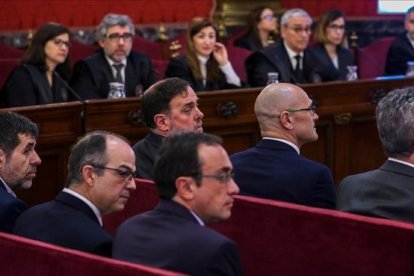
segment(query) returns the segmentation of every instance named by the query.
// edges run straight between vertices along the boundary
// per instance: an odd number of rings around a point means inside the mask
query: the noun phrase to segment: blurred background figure
[[[352,54],[350,50],[344,47],[346,43],[345,28],[345,18],[341,11],[337,10],[330,10],[321,15],[317,23],[314,35],[314,40],[315,44],[312,50],[315,56],[319,61],[321,67],[323,67],[325,72],[330,72],[326,80],[346,80],[347,71],[347,66],[353,65],[354,63]]]
[[[191,22],[188,29],[186,41],[187,45],[187,54],[171,59],[166,72],[166,78],[173,77],[178,77],[187,81],[195,91],[206,91],[235,88],[241,87],[241,83],[240,79],[234,70],[229,60],[227,51],[225,47],[222,43],[217,42],[218,30],[210,20],[202,18],[194,18]]]
[[[234,41],[234,46],[235,46],[247,49],[251,51],[256,51],[262,49],[262,48],[274,43],[277,39],[276,34],[278,25],[277,18],[271,8],[267,6],[260,6],[251,10],[248,16],[248,31],[243,35],[239,38]]]
[[[64,26],[57,23],[50,22],[41,26],[35,34],[29,47],[23,57],[20,65],[13,70],[6,82],[1,93],[1,101],[6,107],[25,106],[62,102],[66,101],[73,96],[71,90],[65,80],[70,76],[70,69],[68,57],[70,45],[70,31]],[[62,77],[57,73],[58,71]]]

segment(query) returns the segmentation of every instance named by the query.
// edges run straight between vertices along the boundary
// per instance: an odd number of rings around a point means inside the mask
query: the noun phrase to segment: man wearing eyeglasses
[[[205,226],[207,224],[228,219],[231,215],[231,211],[234,201],[233,196],[240,191],[233,179],[233,167],[219,137],[203,133],[188,132],[170,135],[166,138],[160,150],[160,154],[155,166],[154,180],[161,200],[154,210],[133,217],[124,222],[118,229],[114,240],[113,257],[124,260],[175,271],[191,275],[242,275],[238,251],[234,242]]]
[[[292,9],[285,12],[281,19],[281,40],[277,43],[255,52],[247,59],[245,64],[248,77],[249,84],[254,87],[261,86],[265,86],[268,80],[268,73],[273,72],[277,72],[279,77],[279,82],[296,83],[307,83],[320,82],[326,79],[326,75],[321,68],[318,68],[318,63],[312,53],[307,49],[311,33],[311,28],[312,20],[306,11],[299,9]]]
[[[80,61],[74,66],[73,77],[71,81],[72,88],[79,94],[82,99],[95,99],[108,98],[108,94],[110,90],[110,83],[115,82],[124,84],[124,90],[126,97],[130,97],[137,96],[155,82],[152,68],[152,64],[148,56],[139,52],[132,50],[133,37],[135,34],[135,28],[130,18],[126,15],[108,14],[103,19],[98,28],[96,35],[101,49],[96,53]]]
[[[131,193],[136,188],[134,180],[135,164],[135,155],[128,143],[123,137],[107,132],[92,132],[80,140],[72,149],[68,162],[68,170],[67,185],[57,196],[53,201],[34,206],[22,214],[16,222],[13,233],[21,236],[70,248],[106,256],[111,256],[112,238],[102,227],[102,215],[123,210]]]
[[[255,101],[255,113],[260,126],[262,140],[254,147],[242,152],[237,153],[231,156],[235,172],[235,180],[239,185],[241,194],[290,202],[305,205],[333,209],[335,205],[335,188],[332,175],[328,167],[306,158],[300,155],[300,148],[306,143],[316,141],[318,137],[315,124],[319,117],[316,113],[316,107],[305,91],[296,85],[285,83],[268,85],[261,92]]]

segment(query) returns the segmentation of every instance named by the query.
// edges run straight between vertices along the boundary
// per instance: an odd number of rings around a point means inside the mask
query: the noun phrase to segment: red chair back
[[[247,81],[247,74],[245,66],[245,61],[251,53],[252,52],[248,50],[243,48],[232,46],[227,47],[227,48],[229,59],[235,71],[241,80],[245,82]]]
[[[20,62],[20,59],[0,59],[0,91],[10,74],[13,70],[16,66],[17,67]]]

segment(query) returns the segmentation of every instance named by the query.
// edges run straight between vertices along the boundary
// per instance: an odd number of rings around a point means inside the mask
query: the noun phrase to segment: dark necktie
[[[303,75],[303,71],[300,66],[302,58],[300,55],[296,55],[294,58],[296,59],[296,66],[294,70],[294,75],[298,83],[303,83],[304,81]]]
[[[115,81],[121,83],[123,83],[123,79],[122,76],[121,71],[124,66],[124,64],[120,63],[122,64],[114,64],[112,65],[115,69],[116,70]]]

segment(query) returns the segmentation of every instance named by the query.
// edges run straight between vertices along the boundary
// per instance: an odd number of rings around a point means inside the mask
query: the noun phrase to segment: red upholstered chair
[[[305,275],[309,276],[330,275],[340,276],[357,275],[414,275],[414,224],[398,222],[389,220],[362,216],[333,210],[328,210],[289,203],[243,196],[236,196],[230,220],[211,226],[231,239],[238,244],[245,275]]]
[[[3,58],[10,59],[21,59],[24,53],[24,50],[21,50],[5,44],[4,43],[0,43],[0,59],[5,59]]]
[[[103,216],[103,226],[110,234],[114,234],[119,225],[124,221],[129,218],[135,215],[154,209],[158,203],[159,199],[154,182],[150,180],[135,178],[136,187],[136,191],[131,194],[127,203],[124,210],[111,214]]]
[[[228,46],[227,48],[229,59],[235,71],[238,75],[241,80],[245,82],[247,81],[247,75],[245,67],[245,61],[247,58],[251,53],[252,52],[246,49],[233,46]]]
[[[76,40],[72,40],[74,41],[71,41],[71,47],[69,52],[71,65],[72,64],[73,65],[78,61],[83,59],[92,54],[98,50],[98,47],[94,45],[90,45],[82,43]]]
[[[152,60],[153,68],[155,72],[155,77],[157,81],[163,79],[164,79],[166,70],[168,66],[168,61],[164,60]]]
[[[163,60],[164,58],[164,47],[162,43],[158,42],[153,42],[138,36],[135,36],[133,40],[133,49],[146,54],[153,60]]]
[[[182,275],[174,272],[112,259],[61,247],[4,233],[0,233],[0,274],[6,276],[16,276],[31,275],[35,276],[46,275],[73,276],[71,275],[103,275],[108,276],[112,275],[116,276],[120,275],[124,276],[129,275],[133,276],[137,275],[148,276],[163,275],[167,276]]]
[[[388,49],[395,39],[395,37],[385,37],[375,41],[367,46],[363,48],[357,50],[357,59],[356,57],[359,73],[359,79],[366,79],[379,77],[384,75],[385,71],[385,66]]]
[[[15,67],[20,63],[20,59],[0,59],[0,91],[8,77]]]

